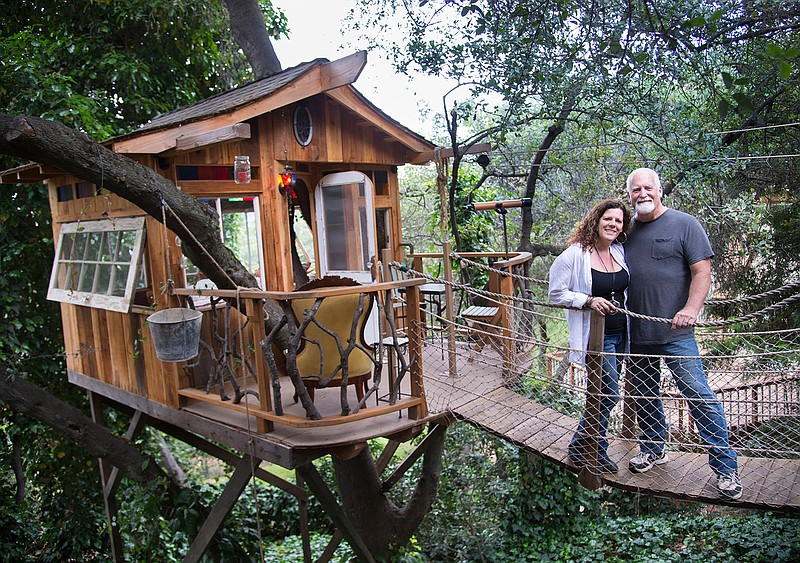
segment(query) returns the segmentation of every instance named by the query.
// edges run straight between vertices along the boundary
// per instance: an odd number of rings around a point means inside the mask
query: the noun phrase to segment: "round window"
[[[298,106],[294,112],[293,123],[294,135],[298,143],[304,147],[310,144],[313,133],[313,127],[311,114],[309,110],[306,106]]]

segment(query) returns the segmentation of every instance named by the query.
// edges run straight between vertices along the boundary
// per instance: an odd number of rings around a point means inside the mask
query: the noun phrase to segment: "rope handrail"
[[[389,264],[389,266],[410,273],[418,277],[422,277],[432,282],[451,286],[453,288],[492,299],[525,303],[544,307],[577,310],[581,309],[572,306],[555,304],[545,301],[539,301],[513,295],[506,295],[475,288],[469,285],[451,281],[411,269],[394,261]],[[766,315],[800,300],[800,291],[778,302],[759,310],[735,318],[710,321],[698,321],[693,325],[697,327],[720,327],[749,321]],[[672,319],[663,318],[645,315],[622,308],[618,308],[617,311],[636,319],[668,324],[672,324]],[[511,275],[504,272],[500,272],[505,275]]]
[[[458,260],[462,263],[477,267],[484,270],[498,274],[498,275],[522,281],[527,281],[541,285],[548,285],[549,281],[534,278],[497,269],[466,258],[455,252],[451,252],[450,257]]]
[[[729,299],[709,299],[705,301],[705,306],[713,306],[752,302],[785,294],[800,288],[800,279],[774,289],[758,294]],[[463,263],[503,276],[523,281],[527,281],[541,285],[548,285],[550,281],[507,272],[469,259],[462,256],[455,252],[451,252],[451,257],[456,259]]]

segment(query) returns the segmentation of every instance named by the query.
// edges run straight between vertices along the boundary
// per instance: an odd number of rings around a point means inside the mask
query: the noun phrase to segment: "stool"
[[[389,390],[388,394],[378,398],[377,401],[386,400],[387,395],[389,398],[388,400],[391,405],[402,395],[396,377],[395,354],[400,353],[402,348],[408,345],[409,339],[404,336],[398,336],[396,340],[392,337],[387,337],[382,340],[382,344],[387,351],[387,359]],[[394,388],[397,384],[397,389]]]

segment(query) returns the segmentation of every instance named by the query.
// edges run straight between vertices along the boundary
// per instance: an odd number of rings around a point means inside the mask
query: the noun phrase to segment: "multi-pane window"
[[[146,286],[141,258],[144,241],[144,217],[131,218],[120,218],[63,224],[61,229],[47,297],[51,300],[129,313],[135,290]]]

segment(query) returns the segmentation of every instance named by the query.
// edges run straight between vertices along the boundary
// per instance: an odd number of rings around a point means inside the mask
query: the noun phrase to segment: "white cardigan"
[[[591,294],[592,281],[590,253],[583,250],[579,244],[573,244],[558,256],[551,266],[549,274],[549,298],[552,303],[582,309]],[[581,366],[585,365],[585,352],[588,346],[590,317],[590,311],[565,309],[569,333],[570,361]],[[610,251],[615,260],[631,275],[625,261],[623,246],[616,243],[611,245]],[[626,337],[626,352],[629,351],[629,336]],[[626,318],[628,326],[627,334],[630,334],[630,319]],[[627,288],[625,294],[627,303]]]

